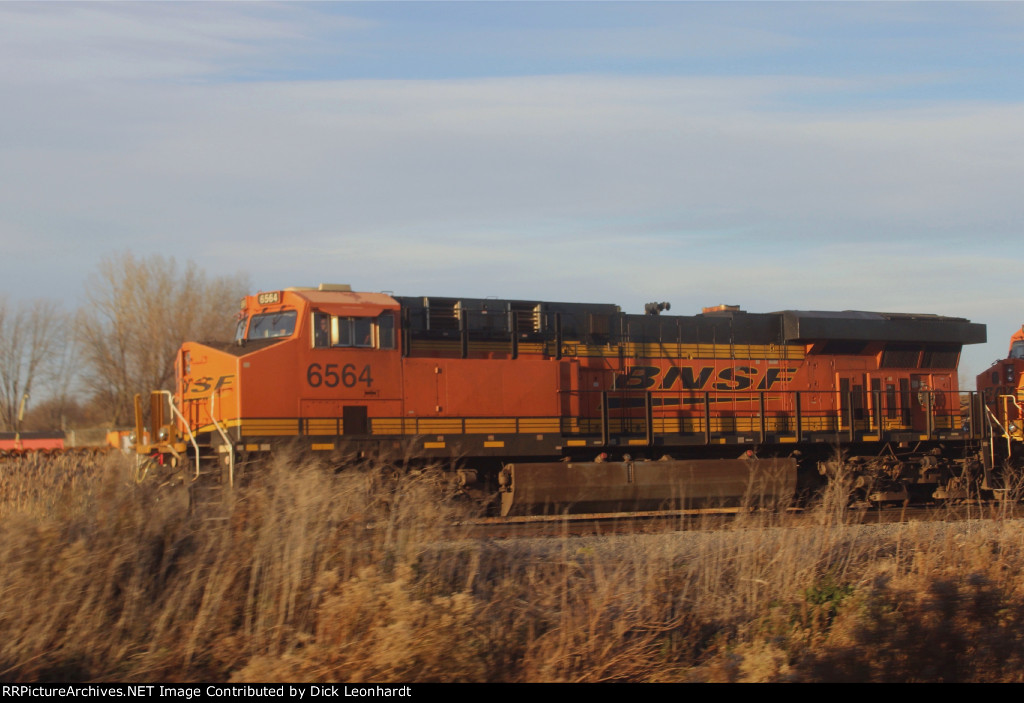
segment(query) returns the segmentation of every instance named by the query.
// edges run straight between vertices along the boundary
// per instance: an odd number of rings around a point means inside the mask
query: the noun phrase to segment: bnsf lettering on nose
[[[227,387],[231,387],[234,375],[223,375],[217,378],[206,376],[194,379],[182,379],[183,392],[187,395],[200,395],[208,393],[212,391],[219,391]]]
[[[615,375],[613,390],[700,390],[711,389],[719,391],[772,390],[777,384],[790,382],[797,368],[769,368],[761,376],[760,369],[744,366],[728,367],[719,369],[716,375],[714,367],[671,366],[664,368],[653,366],[637,366],[629,369],[628,373]]]

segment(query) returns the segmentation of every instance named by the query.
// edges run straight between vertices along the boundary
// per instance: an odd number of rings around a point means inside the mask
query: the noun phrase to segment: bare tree
[[[79,404],[77,382],[80,376],[78,336],[75,332],[72,316],[61,313],[58,328],[63,330],[46,363],[46,374],[35,387],[33,394],[33,417],[37,430],[66,430],[70,422],[76,425],[81,425],[82,414]],[[31,424],[26,416],[25,425]]]
[[[95,401],[105,408],[116,425],[125,423],[131,418],[134,393],[173,387],[175,353],[185,340],[216,341],[230,339],[234,329],[239,300],[248,287],[246,278],[240,275],[211,278],[190,262],[180,269],[174,259],[156,255],[142,259],[127,253],[102,260],[97,272],[86,284],[86,305],[79,313],[78,326],[83,362],[88,371],[83,381]]]
[[[68,318],[53,301],[36,300],[14,306],[8,303],[7,298],[0,298],[0,426],[8,430],[20,430],[20,412],[33,391],[33,387],[46,380],[47,375],[56,368],[55,360],[62,357],[64,351],[63,346],[69,343]]]

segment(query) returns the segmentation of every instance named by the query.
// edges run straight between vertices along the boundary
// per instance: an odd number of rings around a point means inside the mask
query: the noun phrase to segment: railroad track
[[[814,509],[793,509],[781,512],[745,510],[739,508],[565,515],[477,518],[429,529],[443,539],[502,539],[621,535],[686,531],[777,527],[790,528],[826,525],[859,525],[925,521],[944,521],[1024,518],[1024,507],[1015,503],[992,501],[978,501],[956,505],[856,507],[830,513]],[[368,530],[386,529],[384,525],[367,525]]]

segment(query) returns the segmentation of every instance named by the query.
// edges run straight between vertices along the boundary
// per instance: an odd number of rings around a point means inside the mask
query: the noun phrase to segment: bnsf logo
[[[208,394],[213,391],[219,391],[227,387],[232,387],[233,375],[224,375],[217,378],[206,376],[194,379],[190,379],[186,378],[182,379],[182,385],[183,395],[190,396],[203,396]]]
[[[986,404],[991,406],[1001,403],[1001,396],[1005,395],[1015,397],[1016,389],[1012,386],[1006,385],[983,388],[983,392]]]
[[[717,391],[770,390],[780,383],[790,382],[798,369],[794,368],[768,368],[758,381],[759,369],[745,366],[729,367],[721,369],[716,376],[714,367],[703,367],[699,369],[687,366],[662,368],[653,366],[638,366],[631,368],[627,374],[616,374],[613,385],[614,390],[702,390],[709,388]]]

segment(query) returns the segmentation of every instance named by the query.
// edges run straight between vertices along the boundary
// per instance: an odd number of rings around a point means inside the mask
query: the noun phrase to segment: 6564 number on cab
[[[332,388],[340,385],[350,388],[362,383],[368,388],[372,387],[373,379],[370,365],[365,365],[357,374],[357,367],[353,364],[340,365],[331,363],[327,364],[314,363],[309,365],[306,375],[307,383],[312,387],[326,386]]]

